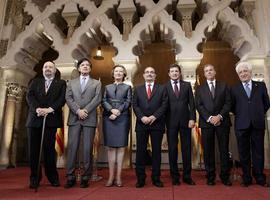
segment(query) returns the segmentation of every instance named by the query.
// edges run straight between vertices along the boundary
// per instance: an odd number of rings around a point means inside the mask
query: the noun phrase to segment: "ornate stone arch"
[[[197,46],[200,42],[207,38],[207,34],[211,33],[216,27],[218,23],[221,25],[221,30],[219,36],[222,40],[226,41],[230,44],[233,49],[235,54],[240,58],[248,56],[249,54],[256,55],[263,53],[261,48],[259,42],[258,38],[254,35],[253,31],[250,27],[246,21],[241,18],[229,7],[230,1],[224,1],[224,2],[211,5],[208,6],[209,8],[208,12],[204,15],[203,19],[197,24],[193,37],[191,38]]]

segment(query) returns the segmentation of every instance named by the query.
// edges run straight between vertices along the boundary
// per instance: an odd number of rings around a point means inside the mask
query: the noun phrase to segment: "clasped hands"
[[[111,109],[111,113],[112,113],[109,117],[110,120],[115,120],[119,115],[120,117],[121,112],[117,109]]]
[[[36,111],[38,117],[43,116],[45,116],[49,114],[50,113],[54,112],[54,110],[50,107],[48,108],[37,108]]]
[[[142,122],[146,125],[152,125],[156,119],[157,118],[153,115],[152,115],[148,117],[147,116],[143,116],[141,119]]]
[[[221,119],[222,119],[220,115],[215,115],[217,116],[212,116],[209,121],[211,124],[215,126],[219,126],[221,123]]]
[[[85,120],[88,116],[88,111],[85,109],[79,109],[77,112],[77,114],[80,120]]]

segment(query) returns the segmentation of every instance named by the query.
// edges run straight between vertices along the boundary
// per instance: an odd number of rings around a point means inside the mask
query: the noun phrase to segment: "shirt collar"
[[[89,75],[85,76],[80,75],[80,80],[83,80],[81,79],[86,78],[87,81],[89,79]]]
[[[170,82],[171,80],[171,84],[175,84],[175,81],[177,81],[177,84],[180,84],[180,80],[179,79],[177,80],[172,80],[171,78]]]
[[[53,77],[47,78],[49,77],[44,76],[45,81],[51,81],[55,78]]]
[[[207,80],[208,85],[212,84],[211,83],[212,81],[215,87],[216,83],[216,79],[212,80]]]
[[[145,84],[147,87],[150,83],[151,88],[152,87],[154,86],[154,82],[148,83],[150,82],[145,82]]]
[[[247,83],[248,84],[250,88],[252,85],[252,80],[247,81],[249,82],[242,82],[242,83],[244,87]]]

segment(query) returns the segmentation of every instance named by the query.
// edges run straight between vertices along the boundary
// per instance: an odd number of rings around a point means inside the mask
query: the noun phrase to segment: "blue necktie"
[[[249,86],[249,83],[245,83],[245,87],[244,88],[246,93],[248,97],[249,99],[251,95],[251,90]]]

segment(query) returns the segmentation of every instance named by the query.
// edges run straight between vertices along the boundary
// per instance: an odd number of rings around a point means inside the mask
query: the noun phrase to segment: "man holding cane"
[[[26,97],[27,102],[29,106],[28,119],[27,117],[26,127],[28,128],[29,148],[30,170],[31,168],[30,181],[29,188],[37,188],[41,179],[41,170],[38,169],[39,163],[39,153],[42,148],[39,147],[43,145],[44,164],[45,174],[53,187],[59,187],[59,180],[58,173],[56,168],[55,143],[55,137],[56,131],[58,127],[62,127],[62,107],[65,102],[65,96],[66,84],[64,80],[57,79],[55,78],[56,68],[54,62],[48,61],[44,63],[42,71],[43,71],[43,77],[39,77],[32,80],[28,89]],[[46,116],[45,128],[43,133],[42,132],[43,120]],[[44,140],[43,144],[41,142],[42,134],[43,134]],[[40,172],[38,175],[38,171]]]

